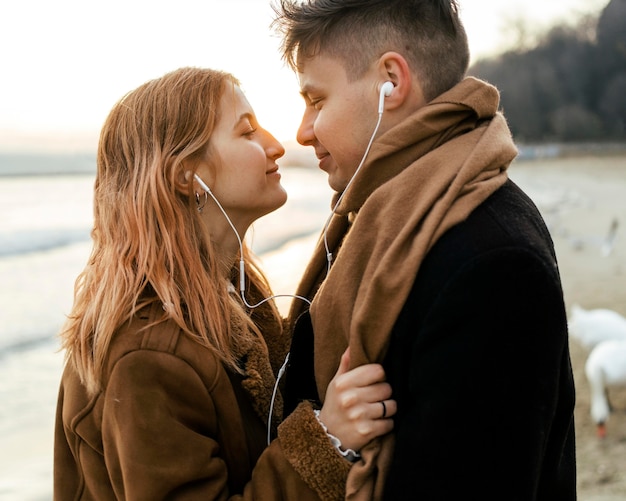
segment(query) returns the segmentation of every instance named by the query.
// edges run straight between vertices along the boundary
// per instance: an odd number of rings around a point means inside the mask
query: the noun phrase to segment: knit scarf
[[[352,367],[384,360],[394,324],[407,298],[424,257],[441,235],[464,219],[507,180],[506,169],[517,153],[504,117],[498,112],[499,96],[496,88],[480,80],[469,77],[384,133],[372,146],[368,160],[341,201],[328,227],[327,242],[335,258],[332,268],[317,291],[327,266],[323,238],[319,241],[313,257],[298,287],[298,295],[315,295],[310,311],[314,334],[315,377],[320,397],[324,400],[326,389],[338,368],[341,355],[349,345]],[[380,499],[393,448],[393,434],[374,441],[363,449],[361,461],[354,465],[348,478],[347,499]],[[296,301],[290,317],[295,319],[301,308]]]

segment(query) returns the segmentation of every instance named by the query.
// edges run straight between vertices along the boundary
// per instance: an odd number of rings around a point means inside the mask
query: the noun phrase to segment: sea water
[[[74,282],[87,261],[91,248],[90,233],[93,217],[92,206],[95,160],[83,157],[66,159],[16,156],[0,156],[0,500],[36,501],[51,499],[53,428],[58,386],[63,364],[57,334],[71,308]],[[290,197],[284,207],[258,221],[249,233],[248,240],[268,274],[276,293],[292,294],[313,244],[329,213],[330,195],[325,174],[314,168],[281,166],[282,182]]]

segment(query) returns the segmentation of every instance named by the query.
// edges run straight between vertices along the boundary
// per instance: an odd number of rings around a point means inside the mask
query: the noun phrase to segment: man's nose
[[[315,115],[312,111],[306,110],[303,115],[302,120],[297,132],[296,138],[299,144],[306,146],[312,145],[314,141],[315,137],[314,130],[313,126],[315,121]]]

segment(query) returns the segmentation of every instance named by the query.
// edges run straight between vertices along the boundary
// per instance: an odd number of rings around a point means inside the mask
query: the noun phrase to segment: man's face
[[[305,99],[306,107],[297,135],[299,144],[313,146],[319,161],[319,167],[328,174],[328,181],[331,188],[339,192],[344,190],[360,162],[377,121],[378,82],[371,71],[357,80],[349,81],[344,68],[339,60],[322,55],[306,60],[299,75],[301,93]]]

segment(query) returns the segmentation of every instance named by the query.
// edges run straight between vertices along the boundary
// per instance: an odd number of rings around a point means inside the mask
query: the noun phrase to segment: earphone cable
[[[256,304],[249,304],[245,296],[245,263],[243,257],[243,243],[241,238],[230,218],[221,204],[204,181],[200,178],[198,174],[193,174],[196,180],[205,191],[214,201],[226,219],[231,228],[235,234],[237,239],[240,251],[239,272],[239,290],[241,298],[246,307],[253,309],[272,299],[283,297],[289,297],[301,300],[305,302],[309,305],[311,304],[310,300],[302,296],[285,294],[275,295],[265,298]]]
[[[333,257],[328,245],[327,234],[332,217],[334,216],[339,205],[348,190],[352,184],[355,178],[363,166],[367,158],[381,123],[383,113],[379,111],[377,122],[363,156],[357,168],[339,197],[332,210],[331,213],[327,219],[323,229],[323,237],[327,260],[327,271],[329,273]]]

